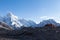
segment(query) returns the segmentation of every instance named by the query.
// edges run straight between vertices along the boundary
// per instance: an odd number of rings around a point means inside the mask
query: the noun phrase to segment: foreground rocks
[[[48,28],[44,27],[40,27],[42,28],[37,27],[35,28],[30,28],[32,27],[26,28],[25,27],[20,30],[11,30],[13,31],[3,29],[1,30],[0,31],[0,40],[60,40],[60,27],[52,28],[46,27]]]

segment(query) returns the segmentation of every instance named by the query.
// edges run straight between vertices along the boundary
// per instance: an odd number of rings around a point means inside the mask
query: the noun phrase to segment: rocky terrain
[[[34,27],[36,28],[29,27],[25,27],[19,30],[9,30],[2,28],[0,28],[0,40],[60,40],[60,27],[55,27],[55,25],[49,24],[48,24],[43,27]]]

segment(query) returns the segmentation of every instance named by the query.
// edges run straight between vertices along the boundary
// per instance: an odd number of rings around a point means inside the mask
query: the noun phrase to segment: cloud
[[[46,19],[53,19],[53,17],[43,16],[39,18],[43,19],[45,18]]]

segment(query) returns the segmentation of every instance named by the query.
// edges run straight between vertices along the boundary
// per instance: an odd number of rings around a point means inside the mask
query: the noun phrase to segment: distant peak
[[[10,11],[7,15],[7,17],[13,19],[13,20],[18,19],[20,19],[16,16],[11,12]]]
[[[47,19],[53,21],[55,20],[53,19]]]
[[[53,19],[49,19],[45,21],[55,22],[57,22]]]
[[[8,16],[12,16],[13,14],[14,13],[10,12],[6,15]]]

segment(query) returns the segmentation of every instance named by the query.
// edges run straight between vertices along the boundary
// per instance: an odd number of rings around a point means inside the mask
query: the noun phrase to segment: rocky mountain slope
[[[9,40],[7,39],[12,40],[60,40],[60,27],[58,27],[48,26],[48,27],[46,26],[42,27],[38,27],[34,28],[30,27],[25,27],[20,30],[12,30],[12,31],[5,29],[1,31],[0,29],[0,39],[4,40],[3,39],[4,37],[5,40]],[[48,25],[48,24],[47,23],[47,25]]]
[[[37,24],[34,22],[30,20],[28,20],[28,21],[24,19],[20,19],[16,16],[11,13],[7,14],[7,16],[1,17],[0,18],[0,40],[60,40],[60,24],[53,20],[54,19],[44,20],[38,24]]]
[[[16,29],[21,28],[21,26],[29,27],[32,26],[33,27],[37,24],[31,20],[20,19],[16,16],[11,13],[8,13],[6,16],[0,17],[0,21],[4,22],[10,26]]]

